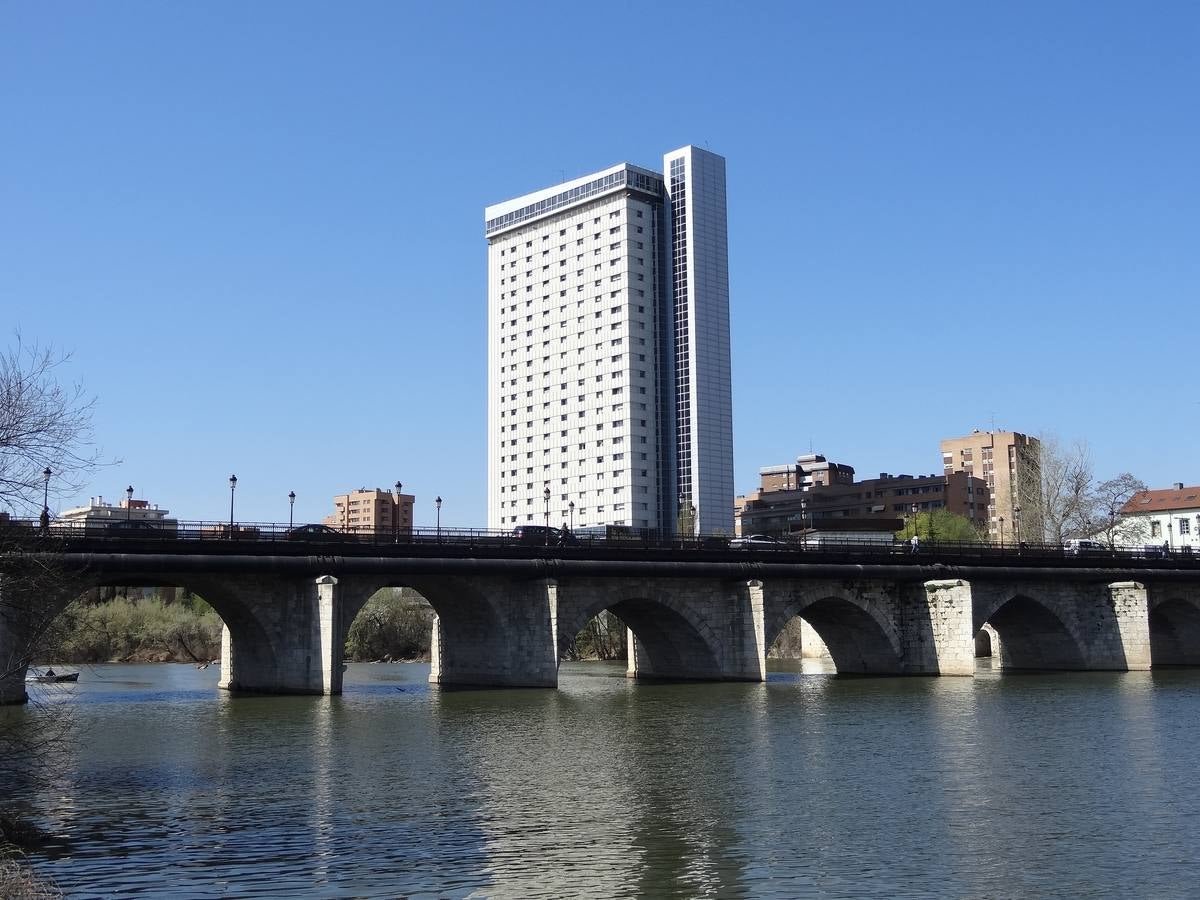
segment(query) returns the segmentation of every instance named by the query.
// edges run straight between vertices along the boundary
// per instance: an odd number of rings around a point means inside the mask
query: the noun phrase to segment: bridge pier
[[[438,612],[433,628],[429,682],[441,685],[501,687],[557,687],[556,627],[558,603],[558,584],[554,579],[490,578],[472,579],[472,585],[480,596],[473,608],[456,610],[439,601],[437,591],[423,592]]]
[[[974,596],[974,633],[989,623],[1000,636],[1000,660],[1002,669],[1041,669],[1131,671],[1151,668],[1149,613],[1146,588],[1138,582],[1025,582],[1016,584],[978,579],[970,586]]]
[[[225,595],[242,601],[234,607],[222,610],[223,619],[220,688],[233,692],[288,694],[336,694],[341,692],[344,643],[341,639],[337,579],[329,575],[313,579],[239,579],[226,584]],[[256,615],[238,615],[239,610],[254,609]]]

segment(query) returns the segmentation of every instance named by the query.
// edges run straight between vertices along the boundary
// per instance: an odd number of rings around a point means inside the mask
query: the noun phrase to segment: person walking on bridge
[[[918,535],[913,534],[910,540],[911,553],[915,555],[919,553],[920,547],[920,540]]]

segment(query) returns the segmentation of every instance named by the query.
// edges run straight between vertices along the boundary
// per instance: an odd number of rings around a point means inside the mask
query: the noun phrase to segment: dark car
[[[105,536],[127,538],[160,539],[177,537],[177,533],[173,528],[168,529],[157,523],[134,519],[120,519],[105,523],[103,532]]]
[[[291,541],[301,541],[319,543],[340,543],[354,540],[351,536],[334,528],[321,524],[307,524],[293,528],[286,532],[285,539]]]
[[[557,528],[553,527],[534,525],[523,525],[514,529],[513,536],[519,544],[546,546],[554,546],[578,543],[571,531],[561,531]]]

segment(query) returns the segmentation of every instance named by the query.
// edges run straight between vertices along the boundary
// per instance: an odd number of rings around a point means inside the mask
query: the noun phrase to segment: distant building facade
[[[90,497],[88,505],[67,509],[60,512],[56,520],[56,525],[82,528],[102,526],[113,521],[129,520],[148,522],[167,530],[178,530],[178,520],[169,516],[169,511],[142,499],[125,499],[116,504],[106,503],[102,496]]]
[[[322,524],[348,532],[391,532],[406,535],[411,535],[414,495],[386,491],[378,488],[368,490],[364,487],[352,492],[334,497],[334,513],[322,519]]]
[[[1118,529],[1124,544],[1141,544],[1166,545],[1170,548],[1200,551],[1200,486],[1186,486],[1178,481],[1169,489],[1149,490],[1136,493],[1120,511],[1126,521]]]
[[[1041,445],[1037,438],[1010,431],[997,432],[976,430],[971,435],[941,440],[941,449],[944,474],[962,473],[983,479],[990,495],[989,505],[986,511],[987,531],[992,541],[1017,540],[1041,541],[1043,534],[1041,479]]]
[[[984,480],[962,472],[914,476],[883,473],[876,479],[855,481],[853,466],[827,461],[822,455],[810,454],[798,458],[794,465],[763,467],[760,471],[760,486],[758,490],[735,499],[735,530],[738,535],[762,534],[781,536],[805,530],[830,530],[853,520],[857,530],[870,529],[870,520],[877,520],[884,530],[896,530],[894,523],[912,514],[940,509],[965,517],[982,529],[986,527],[990,495]]]

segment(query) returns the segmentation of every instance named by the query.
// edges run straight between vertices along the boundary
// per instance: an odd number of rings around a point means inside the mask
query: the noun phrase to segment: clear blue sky
[[[1154,486],[1200,481],[1200,56],[1200,7],[1191,2],[835,3],[289,3],[1,3],[0,13],[0,326],[74,353],[69,372],[97,396],[97,441],[112,465],[63,506],[96,493],[117,500],[126,485],[188,520],[227,515],[229,473],[239,475],[238,519],[286,520],[288,490],[297,491],[297,520],[320,520],[337,491],[402,482],[417,498],[417,523],[432,523],[434,494],[445,497],[444,524],[485,522],[486,292],[483,206],[626,160],[657,168],[663,152],[691,142],[728,158],[736,489],[753,489],[759,468],[814,449],[865,474],[938,471],[938,439],[995,426],[1089,441],[1101,477],[1128,469]]]

